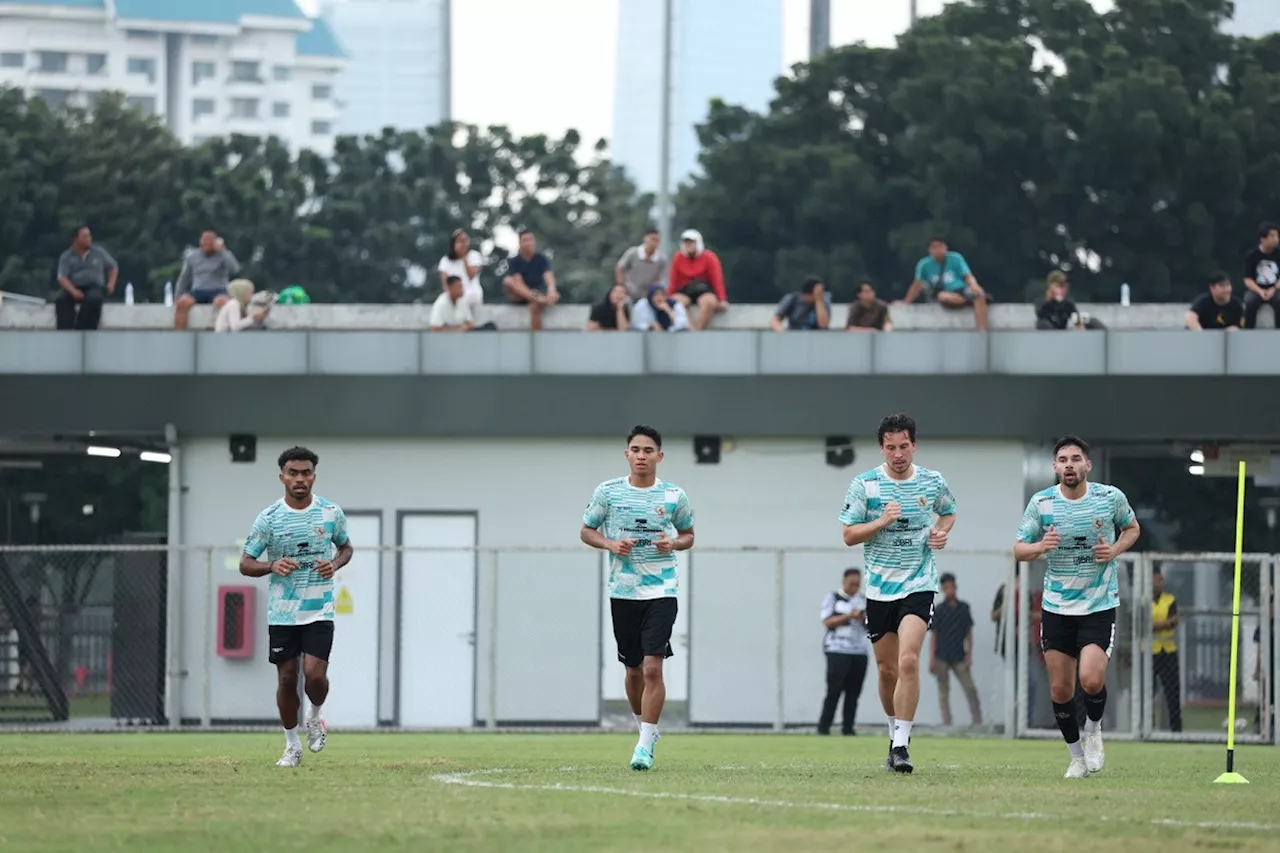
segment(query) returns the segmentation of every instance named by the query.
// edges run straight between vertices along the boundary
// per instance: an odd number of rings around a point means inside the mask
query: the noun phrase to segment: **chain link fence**
[[[346,714],[355,728],[408,728],[501,726],[560,720],[564,725],[630,725],[609,620],[601,557],[583,549],[477,548],[469,527],[452,547],[363,547],[338,580],[336,618],[334,715]],[[266,663],[266,583],[238,575],[238,547],[117,546],[62,548],[0,548],[0,723],[112,729],[121,725],[269,725],[273,714],[274,674]],[[860,566],[860,553],[827,549],[698,549],[685,557],[668,690],[675,716],[690,726],[804,728],[816,725],[826,683],[819,606],[848,566]],[[1138,555],[1121,561],[1121,604],[1110,672],[1106,728],[1121,737],[1205,740],[1225,739],[1231,635],[1231,559],[1222,555]],[[1014,564],[1009,553],[948,551],[940,557],[943,571],[953,572],[974,619],[972,671],[984,725],[971,730],[962,693],[952,690],[954,729],[1013,736],[1056,737],[1039,640],[1038,600],[1043,568]],[[1236,731],[1242,742],[1271,742],[1274,666],[1272,613],[1261,606],[1272,588],[1275,557],[1249,554],[1244,566]],[[1154,635],[1152,577],[1157,568],[1177,603],[1173,635]],[[919,721],[923,730],[942,728],[938,678],[923,667]],[[871,662],[859,704],[858,725],[877,732],[883,721]],[[542,689],[527,663],[530,649],[551,650],[556,689]],[[421,537],[435,537],[446,521],[426,518]],[[379,541],[379,532],[368,518],[365,541]],[[405,542],[415,529],[408,518],[401,521]],[[749,696],[725,687],[751,683]],[[566,703],[581,713],[562,716]]]
[[[75,551],[0,550],[0,722],[56,722],[112,719],[151,724],[162,720],[163,694],[166,553],[155,549]]]

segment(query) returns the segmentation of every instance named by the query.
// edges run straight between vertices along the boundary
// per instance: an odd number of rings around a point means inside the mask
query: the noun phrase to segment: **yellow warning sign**
[[[340,588],[337,595],[335,605],[335,610],[336,614],[349,615],[353,614],[353,603],[352,598],[346,586]]]

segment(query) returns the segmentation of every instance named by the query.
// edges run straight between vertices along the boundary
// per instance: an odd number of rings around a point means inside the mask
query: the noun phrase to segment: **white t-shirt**
[[[467,323],[474,323],[474,318],[468,301],[465,296],[455,304],[449,294],[444,291],[435,301],[431,312],[429,324],[433,328],[445,326],[460,326]]]
[[[438,271],[450,276],[457,276],[462,280],[464,291],[464,300],[476,307],[483,302],[483,292],[479,277],[479,270],[474,278],[469,277],[466,269],[467,265],[479,268],[482,264],[482,258],[478,251],[473,249],[468,251],[465,259],[450,259],[447,255],[442,257],[438,265]]]

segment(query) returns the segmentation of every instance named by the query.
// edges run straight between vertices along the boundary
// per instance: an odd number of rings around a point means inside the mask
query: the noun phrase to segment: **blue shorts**
[[[226,288],[212,289],[193,290],[188,293],[197,304],[212,304],[218,297],[226,297],[228,294]]]

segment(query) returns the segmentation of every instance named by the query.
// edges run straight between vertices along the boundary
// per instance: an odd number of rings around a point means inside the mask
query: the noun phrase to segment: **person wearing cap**
[[[815,276],[809,276],[803,283],[800,291],[787,294],[779,303],[771,322],[772,331],[795,330],[826,330],[830,325],[831,297],[825,290],[822,280]]]
[[[695,331],[705,329],[716,312],[724,310],[728,305],[722,267],[718,256],[712,251],[705,248],[702,236],[697,230],[690,229],[683,232],[681,239],[681,251],[672,258],[669,277],[669,294],[687,307],[697,307],[692,327]]]

